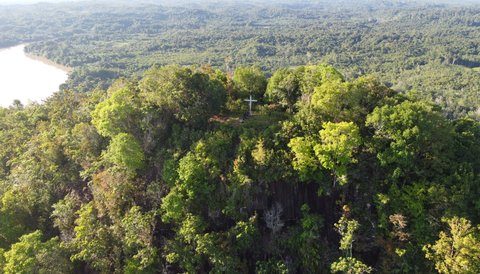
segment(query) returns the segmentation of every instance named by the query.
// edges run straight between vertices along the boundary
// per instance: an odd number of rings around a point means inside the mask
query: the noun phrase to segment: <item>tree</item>
[[[104,158],[109,162],[122,168],[125,168],[128,172],[133,173],[144,166],[144,161],[145,157],[143,153],[142,148],[137,140],[131,134],[125,133],[121,133],[114,136],[111,141],[107,150],[104,155]]]
[[[322,174],[320,169],[320,165],[318,159],[315,155],[314,148],[316,142],[313,141],[312,138],[306,137],[297,137],[292,139],[291,139],[288,145],[294,154],[294,158],[292,163],[293,167],[299,174],[300,180],[305,181],[312,180],[316,180],[320,179]]]
[[[301,80],[300,85],[302,95],[311,95],[314,91],[315,88],[320,86],[324,83],[329,82],[344,82],[344,78],[342,74],[330,65],[322,64],[317,65],[311,65],[303,66],[299,67],[297,71],[300,76]]]
[[[294,106],[301,94],[300,85],[300,80],[298,75],[297,70],[289,69],[282,68],[277,70],[269,80],[265,95],[268,100],[279,104],[286,108],[289,112],[293,112]]]
[[[352,122],[343,122],[335,123],[327,122],[323,124],[324,129],[320,130],[318,136],[306,137],[297,137],[290,140],[289,145],[295,156],[293,163],[293,167],[298,171],[302,180],[319,178],[318,173],[319,166],[331,171],[334,179],[333,186],[338,182],[342,185],[347,184],[347,168],[348,164],[357,162],[352,156],[361,144],[361,137],[358,127]]]
[[[74,236],[75,219],[77,218],[76,213],[80,207],[81,203],[80,198],[75,193],[71,192],[72,193],[67,194],[64,198],[53,205],[53,211],[51,216],[53,219],[54,227],[60,230],[60,236],[63,241],[68,242],[72,240]]]
[[[100,134],[108,137],[112,137],[120,133],[127,133],[138,134],[139,128],[138,129],[139,123],[137,122],[140,118],[140,102],[138,98],[138,93],[130,83],[123,81],[118,81],[108,90],[109,96],[105,101],[98,104],[92,114],[92,123],[97,129]]]
[[[267,85],[267,81],[265,76],[261,69],[257,67],[237,67],[234,72],[233,81],[235,86],[238,90],[239,95],[238,97],[242,98],[246,98],[250,95],[258,99],[262,99],[266,89]]]
[[[70,257],[73,261],[80,260],[87,262],[94,268],[103,273],[109,273],[115,268],[120,269],[119,264],[119,255],[120,251],[115,245],[114,235],[108,226],[104,224],[99,220],[96,209],[95,209],[92,201],[90,203],[83,205],[78,212],[78,217],[76,221],[75,233],[75,237],[69,245],[74,250],[74,254]]]
[[[67,256],[67,251],[61,246],[58,238],[53,238],[45,242],[42,242],[42,232],[38,231],[21,236],[19,242],[12,245],[9,251],[5,252],[5,264],[3,270],[5,274],[15,274],[19,273],[23,274],[32,273],[50,273],[55,274],[70,273],[72,269],[72,265]]]
[[[448,227],[448,232],[440,231],[439,238],[433,245],[429,244],[425,245],[423,249],[427,258],[435,263],[435,269],[440,273],[480,273],[480,228],[472,226],[472,225],[468,219],[457,217],[451,218],[444,218],[443,222],[447,223]]]
[[[198,212],[207,201],[212,198],[210,196],[215,188],[213,182],[209,180],[209,171],[204,164],[202,157],[200,157],[191,152],[190,152],[180,160],[178,168],[178,179],[168,195],[163,199],[161,207],[164,212],[162,219],[167,222],[172,221],[180,221],[187,210]]]
[[[359,260],[353,257],[353,243],[355,239],[355,235],[354,234],[359,227],[359,223],[355,220],[349,220],[347,216],[346,217],[346,210],[343,215],[340,219],[335,225],[336,230],[341,236],[340,245],[339,249],[344,252],[344,256],[342,257],[331,265],[331,269],[333,273],[341,272],[349,274],[356,274],[369,273],[373,271],[373,269],[363,263]]]
[[[347,165],[356,162],[356,160],[353,156],[354,152],[361,144],[361,138],[358,127],[352,122],[346,122],[334,123],[328,122],[323,124],[324,129],[320,131],[320,143],[316,144],[314,147],[315,154],[324,168],[332,170],[334,179],[334,187],[337,182],[339,182],[341,186],[347,183]]]
[[[161,112],[165,121],[169,116],[173,115],[177,121],[196,128],[201,128],[205,126],[209,118],[213,115],[220,112],[223,105],[226,99],[226,92],[222,82],[215,78],[211,79],[209,75],[199,70],[193,68],[172,65],[159,68],[155,67],[147,71],[139,84],[142,97],[147,106],[152,107]]]
[[[124,247],[124,252],[127,258],[125,264],[124,273],[141,273],[145,274],[150,273],[156,273],[156,268],[158,254],[158,250],[153,244],[153,235],[155,223],[155,216],[152,211],[143,215],[139,206],[133,206],[125,215],[121,221],[122,233],[122,243]]]
[[[409,182],[419,180],[432,180],[436,178],[442,178],[447,171],[454,166],[451,162],[452,152],[453,131],[452,127],[444,117],[430,105],[423,102],[415,102],[406,101],[392,106],[388,105],[376,108],[367,118],[366,124],[375,130],[373,146],[381,165],[389,169],[389,179],[395,181],[399,180]]]
[[[317,273],[319,269],[324,269],[328,266],[325,265],[324,254],[325,248],[322,242],[321,233],[323,226],[323,218],[317,214],[311,213],[308,205],[304,204],[301,208],[301,218],[298,226],[292,227],[290,228],[288,240],[286,241],[288,254],[294,258],[295,266],[297,270],[303,273]],[[310,248],[302,248],[307,246]]]

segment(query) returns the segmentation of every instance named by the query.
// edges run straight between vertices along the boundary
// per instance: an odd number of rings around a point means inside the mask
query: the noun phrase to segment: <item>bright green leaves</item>
[[[336,273],[340,272],[348,274],[359,274],[370,273],[374,270],[373,269],[357,259],[352,257],[341,257],[343,258],[339,258],[336,262],[332,263],[331,268],[332,273]]]
[[[294,120],[302,129],[305,133],[312,134],[318,132],[321,128],[322,122],[355,122],[359,127],[363,127],[367,115],[376,107],[395,102],[395,92],[382,85],[372,77],[363,77],[347,82],[343,81],[343,78],[335,77],[335,73],[331,75],[328,73],[323,80],[318,79],[317,85],[307,88],[311,90],[307,93],[303,90],[301,98],[297,103],[298,111],[295,115]]]
[[[114,250],[112,245],[114,242],[113,236],[109,228],[100,221],[97,211],[94,207],[93,202],[91,202],[83,206],[82,206],[78,213],[79,217],[76,221],[75,236],[70,245],[77,252],[70,258],[73,260],[79,260],[87,262],[102,273],[108,273],[116,263],[116,254],[114,254],[120,250]]]
[[[181,219],[184,213],[185,207],[185,199],[184,194],[175,187],[169,190],[171,191],[162,199],[162,203],[161,207],[163,212],[162,216],[162,220],[166,222],[172,222]]]
[[[206,167],[196,155],[190,152],[180,160],[179,165],[177,170],[178,174],[178,180],[167,196],[163,199],[162,206],[164,213],[162,217],[164,221],[179,221],[182,216],[183,216],[184,210],[198,208],[203,202],[207,202],[210,197],[209,197],[215,186],[209,180],[209,173]],[[195,208],[189,208],[193,206]]]
[[[168,253],[166,257],[167,261],[171,263],[177,263],[185,270],[189,273],[196,273],[207,263],[211,266],[210,273],[244,273],[247,269],[241,260],[241,256],[252,246],[258,234],[255,215],[246,221],[239,221],[232,228],[225,231],[213,232],[207,232],[207,223],[199,216],[190,214],[186,214],[177,231],[177,237],[167,243],[166,249]]]
[[[151,212],[142,215],[141,208],[137,206],[133,206],[125,215],[121,222],[121,226],[123,233],[122,241],[124,248],[124,252],[128,258],[126,264],[124,272],[127,273],[156,273],[154,266],[157,262],[158,253],[157,249],[153,244],[153,235],[155,223],[155,216]]]
[[[376,109],[368,116],[366,124],[375,129],[374,144],[378,159],[383,166],[390,166],[392,169],[391,177],[397,179],[408,175],[412,179],[420,177],[429,179],[436,176],[441,176],[450,166],[450,159],[452,151],[452,128],[441,114],[433,110],[432,107],[422,102],[414,102],[406,101],[400,104],[392,106],[386,106]]]
[[[17,241],[19,237],[23,234],[33,230],[34,225],[33,211],[34,213],[35,202],[31,192],[19,187],[15,187],[5,192],[1,198],[0,211],[0,247],[7,247],[11,244]]]
[[[118,222],[108,225],[102,222],[105,217],[100,215],[93,202],[82,206],[78,213],[79,216],[76,221],[75,233],[75,237],[68,245],[76,251],[71,260],[80,260],[85,261],[102,273],[110,273],[114,270],[119,271],[122,267],[121,261],[125,260],[123,268],[123,273],[154,273],[154,267],[157,262],[158,251],[153,245],[153,231],[155,223],[154,215],[152,212],[142,213],[140,207],[136,206],[131,207]]]
[[[167,254],[165,258],[170,263],[178,263],[189,273],[195,273],[197,266],[200,262],[200,258],[195,255],[195,247],[197,235],[202,234],[205,228],[205,224],[200,217],[191,214],[187,214],[181,224],[178,230],[176,239],[167,242],[166,248]]]
[[[54,238],[42,243],[42,233],[38,230],[32,233],[22,236],[19,241],[11,246],[10,250],[4,253],[5,260],[5,264],[3,269],[3,273],[8,274],[27,274],[31,273],[50,274],[56,274],[69,273],[72,271],[72,267],[71,263],[66,255],[66,250],[61,246],[58,238]]]
[[[144,164],[144,159],[145,157],[142,149],[135,137],[127,133],[121,133],[113,137],[105,154],[104,153],[104,157],[107,161],[112,163],[125,169],[130,172],[134,172],[137,170],[142,168]]]
[[[324,246],[322,246],[320,235],[323,227],[323,219],[318,215],[310,212],[308,205],[304,204],[301,209],[302,217],[300,220],[300,227],[290,240],[291,245],[293,243],[293,248],[297,253],[298,251],[297,258],[302,268],[308,273],[315,273],[317,270],[325,267],[324,262],[322,262],[323,252],[325,251]],[[310,248],[302,248],[307,245]]]
[[[359,223],[355,220],[351,219],[351,220],[347,217],[345,211],[344,214],[340,219],[335,225],[336,230],[341,236],[340,245],[339,249],[344,252],[344,256],[339,258],[336,262],[332,263],[331,267],[331,271],[334,273],[340,272],[350,274],[356,274],[369,273],[374,270],[359,260],[353,257],[353,243],[355,240],[355,233],[359,227]]]
[[[112,138],[106,152],[104,152],[103,157],[107,162],[122,168],[132,173],[143,167],[144,156],[142,147],[133,134],[140,135],[140,129],[138,120],[141,119],[140,102],[138,96],[137,91],[127,83],[117,82],[115,86],[110,89],[110,97],[98,104],[96,108],[92,113],[92,123],[97,129],[100,134]]]
[[[234,71],[233,81],[235,86],[238,90],[239,96],[245,98],[251,95],[256,99],[261,99],[265,92],[267,85],[267,81],[265,76],[261,69],[257,67],[239,67]]]
[[[352,248],[354,240],[354,234],[359,227],[359,225],[358,221],[354,220],[349,220],[344,214],[340,219],[335,225],[335,227],[337,231],[341,236],[340,245],[339,249],[345,252],[346,257],[351,257],[352,255]]]
[[[61,235],[61,239],[66,242],[70,241],[74,236],[75,218],[76,220],[77,215],[76,213],[80,207],[81,203],[80,198],[72,192],[67,194],[64,198],[56,203],[52,206],[54,210],[51,215],[55,227],[59,230]]]
[[[362,97],[365,96],[365,90],[360,89],[357,87],[355,82],[345,82],[332,81],[323,83],[320,87],[316,87],[311,99],[311,106],[320,116],[325,121],[358,121],[360,117],[365,115],[364,111],[365,111],[361,103]]]
[[[354,153],[362,143],[358,127],[352,122],[346,122],[334,123],[328,122],[323,124],[324,129],[320,131],[320,143],[315,145],[314,148],[315,154],[323,167],[332,171],[334,176],[334,186],[337,181],[342,185],[347,183],[347,165],[356,162],[355,158],[353,156]]]
[[[185,157],[180,160],[178,169],[179,179],[181,184],[177,185],[186,192],[187,199],[192,200],[200,195],[204,197],[210,193],[213,190],[211,186],[208,181],[208,172],[205,167],[199,159],[192,153],[188,153]]]
[[[291,139],[288,145],[291,149],[294,154],[294,159],[292,163],[293,167],[298,173],[301,180],[305,181],[310,180],[314,180],[320,177],[321,173],[319,172],[320,166],[318,159],[315,155],[313,148],[315,144],[314,141],[307,137],[297,137],[292,139]]]
[[[480,229],[473,226],[467,219],[456,217],[449,219],[444,219],[443,221],[448,224],[448,231],[444,232],[445,231],[440,232],[438,240],[432,245],[429,244],[424,246],[424,250],[426,254],[426,258],[434,262],[436,270],[440,273],[480,273]]]
[[[109,91],[110,97],[98,104],[92,114],[92,123],[101,135],[111,137],[123,132],[135,132],[139,123],[135,121],[139,118],[140,104],[136,91],[128,83],[118,82]]]
[[[298,137],[291,140],[289,146],[292,150],[295,156],[293,163],[294,169],[298,171],[301,179],[313,179],[311,175],[316,173],[320,166],[331,171],[334,178],[334,185],[338,182],[342,185],[346,183],[347,167],[350,163],[355,163],[354,153],[362,143],[358,127],[352,122],[346,122],[334,123],[328,122],[323,124],[324,129],[319,132],[319,136],[313,137]]]

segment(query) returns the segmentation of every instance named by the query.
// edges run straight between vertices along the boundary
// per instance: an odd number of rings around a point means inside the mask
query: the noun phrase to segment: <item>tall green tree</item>
[[[464,218],[454,217],[449,219],[445,218],[443,221],[448,225],[447,231],[440,231],[439,238],[434,244],[428,244],[424,246],[425,257],[435,263],[435,269],[440,273],[478,273],[480,270],[480,232],[479,228],[472,225],[471,222]]]
[[[31,273],[50,273],[54,274],[69,273],[72,271],[72,264],[68,257],[68,251],[62,247],[58,238],[53,238],[45,242],[42,241],[43,236],[42,232],[38,231],[21,236],[19,241],[11,246],[10,250],[4,253],[5,261],[3,272],[6,274],[20,273],[24,274]]]
[[[257,99],[262,99],[264,95],[267,85],[267,80],[265,76],[263,71],[258,67],[239,67],[235,69],[233,77],[233,82],[238,91],[238,98],[246,98],[251,95]]]

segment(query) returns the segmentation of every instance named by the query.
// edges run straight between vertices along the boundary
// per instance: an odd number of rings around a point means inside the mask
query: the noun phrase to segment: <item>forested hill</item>
[[[23,105],[18,101],[0,111],[0,274],[27,273],[398,273],[480,273],[480,9],[477,4],[448,3],[444,1],[280,1],[273,3],[227,1],[166,1],[160,6],[156,0],[141,1],[106,1],[0,6],[0,48],[27,42],[26,51],[74,68],[67,83],[44,102]],[[253,98],[253,113],[249,116],[248,98]]]
[[[442,106],[444,113],[452,119],[467,116],[479,119],[479,73],[480,10],[477,5],[458,1],[371,1],[286,1],[262,3],[262,1],[228,1],[220,3],[205,1],[169,1],[165,2],[151,1],[138,2],[126,1],[83,2],[0,7],[0,43],[4,46],[28,42],[27,51],[75,68],[64,88],[79,91],[90,91],[99,85],[105,89],[117,77],[141,76],[144,71],[152,66],[176,63],[184,65],[207,64],[229,71],[240,65],[258,65],[270,76],[277,68],[296,66],[309,63],[328,63],[334,65],[350,80],[371,73],[388,86],[400,92],[415,92],[418,97]]]
[[[259,68],[239,67],[230,75],[207,66],[185,67],[170,65],[151,68],[137,80],[116,80],[106,93],[99,89],[87,93],[57,92],[43,104],[19,105],[0,109],[0,272],[7,273],[378,273],[480,273],[480,176],[480,123],[470,119],[447,120],[438,107],[398,93],[368,76],[349,80],[329,65],[311,65],[280,69],[268,80]],[[252,116],[245,115],[249,94],[256,98]]]

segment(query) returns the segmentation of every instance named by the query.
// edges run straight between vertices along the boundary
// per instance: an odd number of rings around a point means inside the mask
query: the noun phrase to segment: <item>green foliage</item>
[[[267,261],[260,261],[256,262],[256,268],[255,273],[260,274],[274,274],[272,273],[281,274],[285,274],[289,273],[288,269],[284,262],[283,262],[279,260],[271,259]]]
[[[420,178],[426,178],[430,179],[437,176],[449,170],[451,153],[452,135],[452,129],[446,119],[444,118],[429,105],[423,102],[414,102],[406,101],[394,106],[384,106],[380,108],[376,108],[367,118],[367,125],[372,126],[375,130],[374,141],[374,147],[378,151],[377,156],[382,166],[387,166],[391,168],[391,178],[395,180],[406,178],[413,180]]]
[[[165,257],[167,262],[172,263],[177,263],[188,273],[195,273],[199,263],[200,263],[200,257],[194,254],[196,235],[202,233],[206,227],[200,217],[189,214],[187,214],[181,224],[178,230],[176,239],[168,242],[166,248],[167,253]]]
[[[359,227],[359,223],[355,220],[348,220],[348,219],[344,214],[340,219],[335,225],[335,227],[337,231],[341,236],[340,245],[339,249],[345,252],[345,253],[347,257],[351,257],[352,255],[352,247],[354,239],[354,234]]]
[[[433,245],[429,244],[424,246],[425,257],[435,263],[435,269],[440,273],[478,273],[480,270],[480,239],[479,228],[472,226],[471,222],[464,218],[456,217],[445,219],[443,221],[448,224],[448,230],[440,232],[438,240]]]
[[[146,103],[155,107],[165,115],[164,120],[171,114],[178,120],[190,126],[197,127],[203,127],[211,116],[218,113],[226,98],[226,94],[223,83],[216,79],[211,79],[209,75],[195,68],[182,67],[175,65],[171,65],[158,68],[155,67],[147,71],[139,84],[142,98]]]
[[[4,193],[1,200],[0,219],[0,228],[2,241],[1,242],[3,247],[7,247],[11,244],[15,243],[20,236],[28,232],[29,228],[31,228],[31,223],[33,218],[31,214],[32,212],[32,205],[28,195],[24,195],[17,189],[13,189]]]
[[[331,66],[324,64],[319,65],[311,65],[303,66],[298,69],[301,79],[301,94],[309,95],[313,94],[315,88],[320,86],[324,83],[334,82],[333,83],[339,82],[343,82],[344,78],[341,73]]]
[[[77,217],[76,213],[78,210],[81,204],[79,197],[75,193],[71,192],[63,199],[59,201],[52,206],[54,210],[53,209],[52,215],[54,226],[60,230],[62,240],[68,242],[74,237],[74,233],[75,221]]]
[[[157,248],[153,246],[153,231],[155,223],[155,217],[153,213],[142,214],[140,207],[134,206],[127,212],[121,222],[123,231],[123,237],[122,242],[124,246],[124,251],[128,259],[127,260],[124,273],[156,273],[155,269],[157,261],[158,253]]]
[[[295,156],[295,157],[292,163],[295,170],[298,171],[300,179],[304,181],[310,180],[314,180],[321,177],[320,169],[320,165],[317,157],[315,157],[314,148],[315,144],[310,138],[304,137],[298,137],[291,139],[288,145],[291,149]]]
[[[3,271],[4,274],[22,273],[26,274],[29,273],[69,273],[72,269],[72,265],[66,256],[66,250],[61,246],[58,238],[53,238],[45,242],[42,242],[42,232],[36,230],[35,232],[21,236],[19,241],[11,246],[10,250],[4,253],[5,261]]]
[[[75,238],[71,241],[71,246],[75,251],[71,258],[73,261],[80,260],[86,261],[93,267],[103,273],[109,273],[117,263],[116,258],[116,254],[117,250],[114,250],[112,246],[113,242],[113,236],[109,228],[101,223],[92,202],[87,204],[82,206],[78,213],[79,216],[76,221],[75,234]]]
[[[260,68],[256,67],[239,67],[235,69],[233,77],[233,82],[235,86],[238,90],[238,98],[246,98],[251,94],[255,99],[259,99],[263,98],[264,93],[267,86],[267,80],[264,74]]]
[[[145,69],[157,64],[210,64],[215,68],[224,68],[231,73],[233,67],[259,65],[265,70],[272,73],[279,68],[319,62],[333,64],[343,72],[347,79],[367,74],[374,74],[388,85],[402,91],[417,90],[422,98],[435,102],[443,107],[449,117],[478,117],[478,69],[480,63],[476,41],[480,38],[477,23],[478,7],[466,2],[447,2],[435,6],[419,2],[399,3],[385,3],[375,0],[371,3],[357,2],[350,5],[335,2],[321,3],[309,2],[291,5],[267,2],[254,5],[242,2],[229,5],[218,5],[207,2],[199,3],[194,9],[185,1],[166,7],[157,4],[119,6],[112,3],[103,3],[96,5],[65,5],[61,3],[47,7],[28,7],[22,6],[0,9],[0,20],[10,27],[2,33],[0,47],[4,47],[28,42],[26,49],[29,53],[45,57],[58,63],[74,68],[64,89],[89,91],[98,86],[105,88],[116,78],[141,74]],[[97,16],[98,9],[108,11],[104,16]],[[322,74],[312,73],[312,78],[319,78]],[[59,13],[68,14],[68,18],[58,17]],[[391,19],[387,24],[383,18]]]
[[[178,179],[175,185],[164,199],[161,206],[163,211],[162,217],[164,221],[179,221],[185,211],[189,209],[193,210],[198,209],[211,198],[210,195],[215,187],[209,179],[209,170],[207,170],[206,165],[205,158],[201,158],[190,152],[179,161],[178,174]]]
[[[134,121],[138,119],[139,111],[139,104],[136,91],[126,83],[119,81],[109,89],[109,97],[104,101],[98,104],[92,114],[92,123],[97,129],[100,134],[104,136],[113,137],[120,133],[131,132],[138,124]]]
[[[332,262],[331,269],[332,273],[336,273],[340,272],[348,274],[357,274],[370,273],[374,270],[372,268],[366,265],[360,261],[352,257],[342,257],[337,261],[333,263]]]
[[[288,109],[291,113],[294,109],[294,106],[301,94],[300,86],[300,82],[298,70],[288,69],[278,69],[272,76],[269,80],[265,95],[266,98],[271,102],[277,103]]]
[[[353,154],[357,148],[361,145],[361,138],[358,127],[353,122],[347,123],[345,122],[335,123],[328,122],[323,124],[324,129],[320,131],[320,137],[321,143],[315,145],[314,148],[315,154],[323,167],[333,171],[334,175],[334,186],[337,181],[343,186],[347,182],[347,165],[356,162],[356,158],[353,158]]]
[[[346,122],[334,123],[328,122],[323,124],[324,129],[319,132],[319,136],[309,137],[298,137],[291,139],[288,145],[292,150],[295,156],[293,163],[293,168],[299,172],[300,179],[305,180],[322,178],[318,175],[320,166],[328,170],[332,170],[334,181],[333,187],[338,182],[342,185],[347,184],[347,168],[348,164],[357,162],[352,156],[361,144],[361,138],[358,127],[352,122]]]
[[[138,142],[135,137],[127,133],[121,133],[114,136],[111,141],[109,145],[108,149],[104,155],[104,158],[109,162],[122,168],[124,168],[130,172],[134,172],[144,166],[144,156],[142,148]]]
[[[320,269],[324,269],[326,266],[324,261],[326,248],[323,246],[321,237],[323,225],[323,218],[317,214],[311,213],[308,205],[304,204],[301,208],[302,217],[298,226],[291,229],[290,234],[286,242],[286,245],[290,254],[294,255],[294,261],[296,261],[298,265],[296,267],[306,273],[315,273]],[[301,248],[306,246],[310,248]]]
[[[316,273],[323,271],[354,273],[380,272],[403,273],[432,273],[434,264],[451,272],[475,272],[480,204],[479,152],[480,127],[477,121],[465,118],[453,121],[432,104],[419,100],[413,92],[403,96],[369,76],[352,79],[363,72],[357,67],[343,67],[345,77],[329,65],[310,65],[277,70],[267,85],[263,70],[275,65],[275,51],[269,43],[276,40],[279,48],[286,46],[283,34],[279,36],[259,35],[241,54],[242,61],[226,59],[226,74],[209,66],[157,66],[128,80],[116,81],[106,94],[100,89],[85,93],[63,91],[55,94],[44,103],[0,108],[0,242],[0,265],[4,268],[24,267],[28,273],[38,273],[37,268],[58,263],[67,267],[63,272],[136,273],[184,272],[190,273]],[[261,29],[266,35],[272,31],[268,22],[284,9],[266,16],[254,15],[243,23],[242,15],[225,24],[225,28],[247,25],[248,30]],[[266,96],[268,104],[258,103],[254,116],[242,120],[236,112],[250,92]],[[200,11],[183,10],[192,21],[185,39],[202,28],[201,22],[222,18],[221,12],[207,13],[197,22]],[[330,32],[325,32],[320,45],[316,37],[297,38],[307,43],[310,58],[328,44]],[[250,60],[249,51],[266,59],[263,68],[241,67],[232,75],[232,67]],[[176,7],[163,17],[152,14],[141,19],[161,21],[157,29],[176,27],[162,24],[178,16]],[[463,216],[471,221],[451,221],[451,228],[441,232],[441,219],[446,216]],[[376,30],[371,30],[372,37],[357,37],[356,45],[368,41],[375,47],[392,38],[388,36],[372,42]],[[356,62],[354,53],[348,61],[339,54],[324,54],[328,61]],[[119,34],[114,30],[110,46],[129,49],[127,33],[122,47],[115,38]],[[305,23],[314,11],[305,18],[303,7],[298,7],[295,19]],[[341,213],[338,204],[349,204],[337,225],[332,224]],[[42,231],[50,241],[42,242],[40,238],[32,231]],[[367,27],[382,22],[364,21],[357,26]],[[340,233],[340,252],[336,247],[335,230]],[[154,7],[132,9],[132,16]],[[114,18],[123,6],[104,15]],[[139,45],[159,34],[149,33]],[[107,72],[92,68],[102,78]],[[345,30],[345,24],[336,22],[337,28]],[[157,55],[159,64],[168,57]],[[125,27],[109,26],[116,31]],[[198,44],[208,43],[199,37]],[[94,84],[91,77],[85,85]],[[143,20],[131,24],[141,26]],[[437,14],[430,10],[425,16]],[[71,264],[64,255],[70,255]]]
[[[351,274],[371,273],[374,270],[359,260],[353,257],[353,242],[355,241],[355,237],[354,233],[359,229],[359,223],[355,220],[349,220],[345,213],[335,225],[336,230],[341,236],[340,245],[339,249],[344,252],[344,256],[339,258],[339,259],[331,264],[331,269],[333,273],[341,272]],[[346,208],[344,206],[344,211]]]

